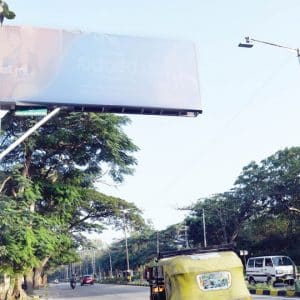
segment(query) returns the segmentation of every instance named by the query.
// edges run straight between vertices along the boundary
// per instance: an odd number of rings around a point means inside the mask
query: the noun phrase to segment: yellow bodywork
[[[231,251],[225,251],[190,255],[182,255],[161,259],[158,264],[162,269],[164,273],[164,278],[166,293],[166,300],[215,300],[219,299],[226,300],[252,300],[245,283],[243,273],[243,266],[241,261],[235,253]],[[212,282],[211,285],[209,278],[213,278],[219,274],[225,274],[227,279],[219,280],[220,284]],[[224,280],[226,282],[224,287]],[[203,286],[203,280],[205,283]]]

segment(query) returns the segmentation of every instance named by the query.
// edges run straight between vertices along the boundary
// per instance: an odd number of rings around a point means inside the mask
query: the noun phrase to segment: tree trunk
[[[223,239],[225,244],[228,243],[228,239],[226,229],[226,222],[224,222],[224,218],[223,217],[221,211],[217,210],[218,216],[221,223],[223,234]]]
[[[237,237],[238,237],[240,228],[236,228],[238,229],[235,229],[230,238],[230,243],[236,242],[235,241]]]
[[[6,296],[6,300],[17,300],[15,299],[23,300],[27,300],[27,296],[23,289],[22,288],[22,281],[23,277],[22,275],[18,275],[14,280],[12,280],[13,285],[8,291]]]
[[[43,270],[48,261],[50,257],[45,257],[38,266],[34,268],[33,284],[33,288],[35,289],[39,289],[42,285],[43,284],[42,280],[42,276]]]
[[[47,285],[48,281],[48,277],[46,273],[44,273],[42,277],[42,284],[43,286]]]
[[[32,295],[33,293],[33,270],[31,270],[27,272],[24,277],[24,281],[25,289],[27,293],[27,294]]]
[[[33,288],[35,289],[39,289],[41,287],[42,283],[41,275],[43,268],[44,267],[36,267],[35,269],[34,267],[33,283]]]
[[[0,291],[1,289],[0,296],[0,300],[4,300],[5,299],[7,294],[10,287],[10,279],[6,274],[2,275],[4,276],[4,281],[0,286]]]

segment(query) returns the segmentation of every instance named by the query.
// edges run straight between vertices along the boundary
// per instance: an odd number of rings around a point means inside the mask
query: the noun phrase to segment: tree
[[[236,241],[240,246],[248,249],[258,254],[268,251],[272,249],[277,252],[293,253],[294,257],[298,257],[294,250],[292,244],[295,240],[299,240],[299,216],[290,207],[299,207],[300,203],[300,180],[299,176],[300,172],[300,147],[291,147],[277,152],[259,163],[253,162],[244,167],[234,184],[234,187],[229,191],[198,200],[196,204],[189,208],[191,212],[186,221],[189,226],[189,237],[193,240],[195,245],[199,244],[203,241],[202,218],[202,211],[205,210],[206,222],[207,238],[210,244]]]
[[[117,226],[123,209],[130,209],[130,219],[134,225],[143,223],[139,211],[135,205],[126,201],[105,195],[95,191],[93,186],[99,179],[112,178],[113,182],[119,183],[123,181],[125,175],[132,174],[136,159],[130,154],[139,150],[124,133],[121,128],[129,122],[129,118],[112,115],[89,113],[71,113],[63,112],[50,121],[3,159],[0,169],[0,191],[2,196],[17,205],[20,200],[24,203],[27,211],[36,216],[27,225],[38,242],[35,246],[28,244],[28,251],[33,251],[35,260],[31,265],[35,272],[34,278],[40,277],[43,268],[50,263],[50,259],[57,260],[57,256],[63,243],[67,248],[62,247],[66,256],[82,239],[81,232],[86,231],[101,231],[104,224],[113,224]],[[3,131],[0,136],[0,151],[4,149],[19,135],[26,130],[36,121],[32,118],[22,119],[9,114],[5,117],[2,123]],[[18,267],[18,261],[13,261],[12,266],[16,273]],[[19,247],[18,251],[22,252],[23,248]]]
[[[241,227],[241,225],[258,212],[257,211],[259,200],[259,190],[253,185],[253,189],[250,194],[246,188],[242,188],[239,182],[239,186],[221,194],[217,194],[203,199],[199,199],[196,204],[189,208],[191,212],[189,216],[187,217],[186,222],[189,227],[189,238],[193,239],[194,246],[203,245],[203,210],[205,211],[206,233],[207,243],[211,245],[230,243],[235,242],[239,234]],[[247,180],[253,181],[252,177]]]
[[[63,179],[65,182],[69,180],[81,180],[81,185],[90,186],[98,179],[102,178],[105,175],[109,175],[117,182],[122,182],[125,175],[133,174],[133,167],[136,163],[135,158],[129,154],[139,150],[126,135],[121,128],[129,123],[129,118],[106,114],[86,113],[73,113],[63,112],[51,120],[20,146],[5,157],[2,162],[5,166],[5,171],[11,171],[17,168],[23,176],[35,179],[41,179],[53,182]],[[32,118],[28,118],[24,119],[15,117],[11,114],[3,119],[2,126],[4,133],[1,138],[1,149],[5,149],[16,137],[32,126],[36,121]]]
[[[190,208],[190,215],[186,219],[186,223],[188,227],[188,233],[189,237],[192,241],[192,246],[203,246],[204,237],[203,210],[205,213],[206,233],[206,237],[208,244],[213,245],[220,244],[228,242],[229,232],[229,223],[233,223],[229,221],[230,216],[229,207],[225,207],[226,200],[224,195],[218,194],[220,195],[215,195],[209,198],[199,199],[195,205]]]
[[[265,175],[265,180],[266,202],[270,212],[278,214],[288,214],[289,207],[296,207],[300,205],[300,151],[300,147],[292,147],[277,152],[273,155],[262,161],[261,168]]]
[[[5,2],[1,0],[0,1],[0,22],[1,26],[4,20],[4,18],[9,19],[14,19],[15,17],[15,13],[9,9],[8,4]]]
[[[148,224],[137,232],[132,233],[128,240],[128,247],[130,255],[129,259],[130,261],[130,268],[134,270],[138,270],[146,264],[148,264],[158,257],[157,248],[159,248],[159,252],[162,252],[176,250],[183,244],[179,239],[179,231],[183,224],[176,224],[170,226],[164,230],[158,231],[154,230],[151,225]],[[115,270],[124,270],[128,267],[126,266],[125,245],[125,239],[120,239],[120,240],[112,244],[109,251],[111,255],[113,268]],[[109,273],[110,267],[108,257],[108,253],[106,250],[101,257],[99,263],[106,272]]]
[[[21,284],[22,283],[21,279],[23,274],[37,262],[34,253],[34,246],[36,243],[36,239],[31,227],[32,215],[26,204],[20,198],[18,203],[7,197],[0,197],[0,216],[1,220],[0,227],[0,243],[3,250],[0,256],[0,271],[10,275],[13,281],[13,289],[9,291],[8,298],[23,298],[24,294],[22,293]]]

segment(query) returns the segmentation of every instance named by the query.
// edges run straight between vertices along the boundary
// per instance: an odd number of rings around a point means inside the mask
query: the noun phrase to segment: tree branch
[[[78,221],[71,224],[70,223],[69,230],[76,226],[77,225],[78,225],[83,222],[89,219],[90,217],[91,219],[91,214],[88,214],[88,215]]]
[[[5,184],[11,179],[11,176],[8,176],[2,183],[0,187],[0,194],[4,188]]]

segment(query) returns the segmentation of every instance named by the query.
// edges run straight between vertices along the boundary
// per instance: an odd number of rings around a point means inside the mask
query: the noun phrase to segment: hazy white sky
[[[257,39],[280,43],[293,47],[300,47],[300,0],[294,0],[194,0],[145,0],[112,0],[108,1],[94,0],[77,1],[73,0],[53,0],[49,1],[31,0],[21,1],[9,0],[10,7],[16,12],[17,18],[9,24],[83,30],[102,33],[123,34],[137,36],[166,38],[195,41],[199,56],[199,67],[203,114],[195,118],[140,116],[132,116],[132,125],[126,128],[126,132],[141,149],[137,155],[139,163],[134,176],[128,178],[118,189],[100,186],[101,191],[114,195],[135,203],[144,210],[144,217],[152,219],[156,228],[162,229],[171,224],[181,221],[184,216],[174,208],[191,204],[201,197],[228,190],[245,165],[252,160],[260,160],[285,147],[299,146],[300,78],[300,67],[295,55],[283,49],[257,44],[251,49],[237,48],[238,43],[247,35]]]

